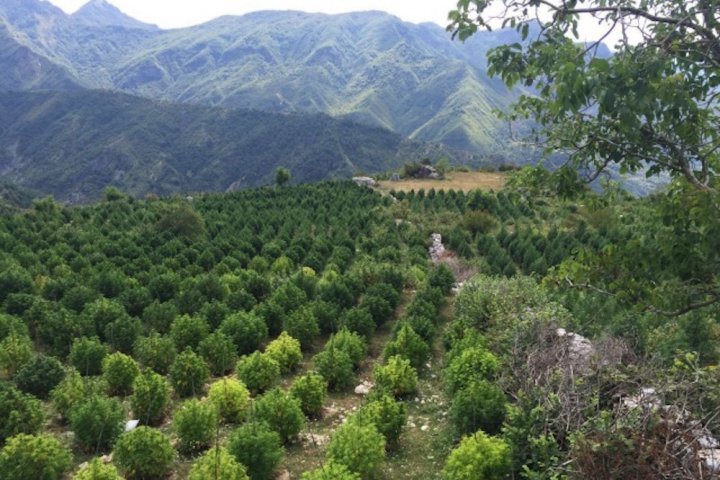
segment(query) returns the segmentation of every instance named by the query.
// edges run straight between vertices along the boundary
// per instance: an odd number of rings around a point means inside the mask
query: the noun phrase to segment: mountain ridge
[[[494,108],[504,109],[518,96],[498,81],[488,78],[484,70],[483,51],[516,32],[495,32],[463,44],[451,41],[448,33],[435,24],[412,24],[380,11],[330,15],[290,11],[260,11],[237,17],[225,16],[197,26],[171,30],[132,28],[121,25],[93,25],[78,21],[55,8],[37,8],[36,21],[19,20],[18,11],[26,12],[43,3],[38,0],[1,0],[0,14],[13,29],[26,37],[29,49],[66,71],[84,87],[116,90],[160,100],[288,113],[297,112],[323,113],[385,128],[420,141],[443,142],[454,148],[490,155],[508,155],[508,135],[495,118]],[[520,159],[525,154],[510,153]]]

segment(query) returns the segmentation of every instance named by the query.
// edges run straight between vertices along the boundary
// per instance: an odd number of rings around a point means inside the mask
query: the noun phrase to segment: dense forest
[[[678,470],[688,479],[711,474],[699,438],[720,434],[717,306],[671,317],[660,315],[629,300],[590,289],[571,289],[562,277],[580,260],[650,238],[638,226],[664,197],[634,199],[619,191],[602,195],[584,191],[569,199],[547,193],[527,197],[521,170],[502,192],[410,191],[383,195],[347,181],[140,201],[110,188],[98,205],[66,208],[48,199],[35,200],[28,209],[1,216],[0,320],[0,469],[8,479],[110,478],[271,479],[281,470],[304,479],[441,478],[620,478],[652,478],[657,469]],[[431,233],[442,233],[447,251],[432,262],[427,255]],[[433,444],[433,456],[422,452]]]

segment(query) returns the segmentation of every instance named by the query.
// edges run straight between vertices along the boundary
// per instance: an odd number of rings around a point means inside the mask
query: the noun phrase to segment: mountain
[[[128,29],[137,29],[158,30],[157,26],[144,23],[134,19],[124,14],[117,8],[105,0],[91,0],[70,16],[75,23],[99,27],[106,27],[111,26],[120,27]]]
[[[22,92],[0,93],[0,174],[4,180],[25,189],[52,194],[60,201],[78,203],[96,199],[106,186],[115,186],[136,196],[152,193],[166,195],[175,192],[206,191],[223,191],[272,183],[275,169],[279,166],[288,167],[295,182],[307,182],[328,178],[347,177],[358,172],[374,172],[400,166],[404,161],[427,157],[434,159],[453,154],[443,147],[410,141],[391,131],[335,119],[323,114],[284,114],[167,103],[106,91],[82,91],[78,92]],[[478,161],[471,157],[463,161]]]
[[[442,142],[456,149],[521,158],[525,154],[509,147],[508,129],[497,121],[493,109],[503,109],[518,96],[496,79],[489,79],[485,71],[485,54],[490,47],[518,38],[514,31],[480,33],[465,45],[451,40],[449,34],[435,24],[411,24],[379,11],[336,15],[313,14],[298,12],[258,12],[239,17],[224,17],[193,27],[165,31],[135,22],[104,1],[93,1],[74,15],[67,15],[41,0],[0,0],[0,14],[15,35],[22,36],[33,52],[65,70],[84,87],[117,90],[161,100],[279,112],[318,112],[386,128],[419,141]]]

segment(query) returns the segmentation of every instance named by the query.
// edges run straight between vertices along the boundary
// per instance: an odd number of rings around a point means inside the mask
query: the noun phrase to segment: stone
[[[289,470],[282,470],[275,478],[275,480],[291,480],[291,477],[289,472],[287,471]]]
[[[375,385],[368,381],[363,381],[362,383],[356,386],[354,391],[355,393],[356,394],[364,396],[369,394],[371,390],[374,386]]]
[[[327,435],[308,433],[300,433],[299,437],[302,443],[308,445],[321,446],[326,445],[329,441],[329,436]]]
[[[423,425],[420,429],[421,431],[426,432],[431,428],[427,425]]]
[[[359,186],[363,186],[367,187],[372,188],[377,186],[377,183],[373,178],[365,176],[359,176],[357,177],[353,177],[352,180]]]

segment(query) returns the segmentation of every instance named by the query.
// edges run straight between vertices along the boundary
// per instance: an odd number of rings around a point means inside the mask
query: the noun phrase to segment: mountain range
[[[42,0],[0,0],[0,68],[11,73],[0,84],[3,89],[22,90],[90,88],[116,90],[158,100],[286,113],[295,112],[322,113],[388,129],[415,140],[443,143],[453,148],[488,155],[512,155],[506,126],[497,122],[493,109],[504,109],[517,96],[496,79],[489,79],[485,72],[485,53],[491,47],[517,39],[516,32],[506,30],[479,34],[465,44],[452,41],[449,34],[436,24],[410,24],[381,11],[335,15],[270,11],[254,13],[239,17],[224,17],[193,27],[165,31],[132,19],[104,0],[93,0],[71,16]]]

